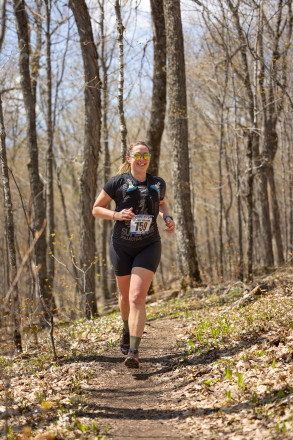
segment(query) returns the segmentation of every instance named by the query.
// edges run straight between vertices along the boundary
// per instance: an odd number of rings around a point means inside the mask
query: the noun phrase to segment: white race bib
[[[139,214],[130,220],[130,230],[131,234],[147,234],[149,233],[149,229],[152,221],[152,215]]]

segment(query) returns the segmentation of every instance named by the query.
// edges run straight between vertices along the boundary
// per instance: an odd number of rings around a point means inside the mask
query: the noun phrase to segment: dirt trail
[[[147,324],[140,348],[140,370],[131,370],[126,368],[123,363],[124,357],[117,346],[99,356],[96,363],[96,376],[89,380],[87,387],[83,387],[82,392],[86,397],[87,407],[86,412],[79,412],[78,416],[90,417],[94,419],[100,418],[99,427],[109,427],[109,438],[118,439],[166,439],[191,438],[183,435],[169,425],[179,417],[183,417],[182,411],[176,411],[168,408],[168,396],[173,390],[173,385],[168,380],[164,381],[164,374],[170,371],[179,354],[176,348],[176,334],[181,325],[177,320],[153,320]]]

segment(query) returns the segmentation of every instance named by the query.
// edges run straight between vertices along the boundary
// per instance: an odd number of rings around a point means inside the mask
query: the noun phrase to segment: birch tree
[[[127,140],[126,142],[127,135],[127,131],[124,113],[124,104],[123,100],[124,82],[124,51],[123,38],[124,28],[121,17],[121,11],[120,4],[119,0],[115,0],[115,8],[117,31],[117,37],[119,57],[119,68],[118,91],[118,109],[120,126],[121,146],[121,158],[122,164],[125,160],[127,148]]]
[[[109,100],[108,80],[109,64],[107,57],[107,50],[105,28],[105,0],[99,0],[100,12],[100,41],[101,45],[100,54],[102,72],[102,143],[104,156],[103,177],[104,184],[110,179],[111,166],[109,147],[109,129],[108,122]],[[108,279],[108,275],[110,272],[110,266],[108,263],[108,248],[109,234],[112,226],[111,221],[103,220],[102,227],[102,260],[106,265],[106,276],[102,266],[102,293],[104,300],[110,300],[110,293]]]

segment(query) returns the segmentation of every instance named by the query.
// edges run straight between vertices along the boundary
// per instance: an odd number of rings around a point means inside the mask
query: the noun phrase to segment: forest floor
[[[140,349],[140,369],[131,371],[123,365],[124,358],[119,349],[121,320],[117,312],[89,321],[79,320],[72,325],[59,325],[54,334],[59,361],[53,362],[48,334],[27,341],[23,356],[0,356],[2,371],[0,381],[0,437],[10,439],[60,440],[65,439],[196,439],[206,440],[219,439],[293,439],[293,268],[284,268],[258,280],[249,286],[238,283],[229,285],[194,289],[184,294],[168,291],[154,297],[147,307],[147,323]]]

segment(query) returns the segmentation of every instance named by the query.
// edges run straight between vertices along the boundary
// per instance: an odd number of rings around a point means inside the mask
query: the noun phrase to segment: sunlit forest
[[[232,284],[246,292],[255,288],[260,277],[270,276],[276,270],[291,267],[293,247],[293,76],[292,37],[293,21],[292,0],[68,0],[0,0],[0,113],[1,135],[0,158],[1,167],[0,214],[0,324],[1,356],[20,354],[33,342],[38,344],[38,331],[49,329],[48,349],[56,360],[60,350],[56,328],[82,319],[89,327],[91,320],[117,310],[117,290],[114,273],[109,257],[109,244],[114,221],[93,218],[92,211],[94,201],[106,182],[117,173],[131,142],[146,141],[152,155],[149,172],[164,179],[167,185],[166,200],[176,223],[175,234],[165,234],[163,221],[158,221],[162,244],[162,258],[147,297],[170,299],[193,291],[205,302],[205,294],[199,294],[199,289],[230,293]],[[234,299],[239,300],[241,291],[236,289]],[[181,312],[188,310],[178,303]]]
[[[123,1],[119,12],[123,30],[122,38],[123,60],[117,40],[118,29],[113,1],[88,2],[88,30],[94,52],[91,69],[87,69],[80,42],[79,23],[75,21],[74,2],[68,6],[59,2],[25,2],[26,27],[23,31],[28,41],[23,43],[15,16],[17,3],[4,2],[2,10],[1,68],[2,126],[6,136],[2,141],[2,149],[6,148],[7,166],[13,220],[7,220],[7,197],[1,192],[2,213],[1,218],[1,291],[4,299],[11,283],[8,224],[14,224],[15,271],[26,258],[17,284],[19,300],[25,314],[39,307],[39,290],[49,279],[42,295],[48,296],[65,319],[87,312],[80,307],[83,280],[95,286],[94,300],[102,305],[116,290],[107,250],[112,224],[97,220],[94,227],[90,209],[97,193],[109,177],[116,174],[121,161],[122,143],[146,139],[155,152],[152,167],[167,183],[167,200],[178,223],[178,238],[164,236],[163,258],[154,283],[154,290],[165,289],[182,276],[189,275],[181,247],[180,229],[187,227],[179,217],[178,194],[182,191],[180,179],[186,180],[190,190],[187,203],[191,204],[192,230],[202,282],[212,283],[218,280],[250,278],[260,270],[282,264],[291,258],[293,235],[291,152],[292,121],[291,62],[292,22],[290,2],[241,2],[235,6],[230,1],[197,2],[181,1],[185,64],[179,66],[185,76],[187,109],[182,109],[179,102],[176,111],[178,118],[186,118],[188,138],[175,140],[170,121],[173,103],[167,92],[168,65],[165,38],[157,38],[163,24],[158,7],[151,9],[148,1]],[[177,162],[188,161],[187,177],[176,174]],[[27,254],[37,231],[41,229],[46,218],[46,227],[34,249]],[[95,115],[84,103],[93,88],[96,92],[90,105],[96,108]],[[120,131],[122,113],[125,122],[126,136]],[[83,193],[87,185],[91,186],[88,201]],[[157,113],[164,116],[159,127]],[[90,147],[90,136],[94,136],[95,145]],[[30,100],[24,88],[30,87]],[[188,148],[185,155],[176,152]]]

